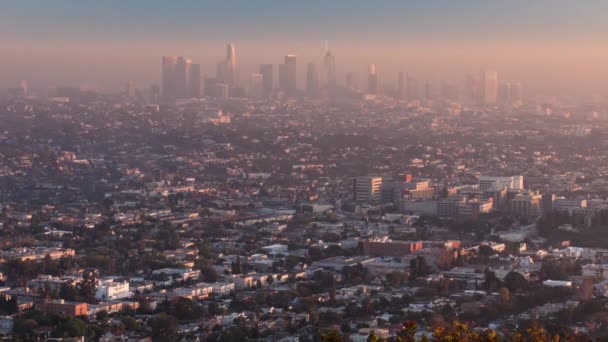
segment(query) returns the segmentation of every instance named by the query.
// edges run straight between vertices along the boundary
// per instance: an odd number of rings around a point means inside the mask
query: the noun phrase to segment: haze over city
[[[3,19],[0,24],[0,36],[3,40],[3,53],[0,59],[1,84],[5,87],[27,78],[33,85],[48,86],[56,84],[81,85],[104,89],[119,89],[127,78],[141,85],[158,81],[158,61],[160,55],[185,55],[200,63],[203,75],[214,74],[216,61],[222,57],[224,44],[232,41],[239,50],[240,77],[244,79],[262,63],[279,63],[285,54],[297,54],[301,63],[321,62],[326,39],[336,57],[337,72],[340,78],[352,71],[363,76],[368,64],[376,63],[382,82],[394,82],[397,71],[405,71],[419,78],[462,82],[464,73],[472,71],[497,70],[504,78],[526,82],[528,90],[545,94],[577,95],[604,94],[608,78],[608,70],[604,62],[608,56],[608,49],[604,44],[608,26],[602,16],[608,8],[604,1],[591,1],[580,4],[569,1],[502,2],[488,1],[388,1],[381,4],[365,1],[297,2],[253,1],[233,1],[226,3],[211,1],[183,1],[173,4],[157,1],[106,2],[76,1],[63,0],[52,2],[26,1],[8,1],[3,4]],[[304,68],[298,68],[299,82],[303,87]]]
[[[116,342],[521,342],[608,341],[608,26],[606,1],[352,0],[271,1],[267,0],[120,0],[5,1],[0,6],[0,295],[0,339],[9,341]]]

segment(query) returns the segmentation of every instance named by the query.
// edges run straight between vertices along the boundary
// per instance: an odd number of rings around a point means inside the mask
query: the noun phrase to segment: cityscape
[[[296,1],[272,8],[273,1],[221,3],[184,1],[177,9],[153,0],[146,6],[111,2],[97,5],[59,0],[55,6],[10,3],[4,27],[18,29],[23,21],[32,25],[7,39],[7,47],[20,40],[46,62],[7,62],[0,90],[0,336],[6,341],[276,341],[280,342],[553,341],[608,341],[608,153],[608,103],[602,66],[593,64],[596,57],[608,56],[593,49],[593,37],[607,38],[596,20],[604,4],[574,4],[560,0],[521,5],[531,14],[547,13],[547,17],[522,17],[514,2],[480,4],[467,0],[458,5],[438,1],[369,4],[358,0],[304,4]],[[432,42],[437,32],[472,41],[489,36],[508,50],[510,37],[537,39],[546,52],[559,42],[586,40],[560,55],[541,57],[536,74],[524,56],[532,50],[521,49],[504,59],[489,57],[492,46],[481,44],[487,63],[460,64],[465,49],[446,44],[442,60],[454,59],[459,67],[444,67],[432,56],[401,54],[400,29]],[[144,49],[149,34],[168,31],[153,39],[184,39],[193,28],[201,31],[186,50],[169,44],[155,55]],[[56,60],[53,34],[63,37],[59,49],[91,49],[91,56]],[[356,39],[382,33],[387,46],[375,50]],[[132,44],[132,49],[112,49],[111,38]],[[571,19],[573,25],[547,26],[547,20]],[[84,72],[78,66],[86,59],[102,61]],[[282,44],[283,34],[304,43]],[[467,25],[472,14],[488,22]],[[418,31],[428,20],[437,28]],[[108,48],[103,57],[96,54],[99,47]],[[110,62],[123,57],[124,67]],[[588,23],[589,32],[574,23]]]

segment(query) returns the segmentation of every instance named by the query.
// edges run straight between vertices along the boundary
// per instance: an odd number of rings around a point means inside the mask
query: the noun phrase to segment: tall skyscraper
[[[227,44],[227,51],[225,59],[220,61],[217,65],[216,78],[221,82],[226,84],[230,86],[237,86],[238,77],[237,70],[236,53],[234,44]]]
[[[288,84],[288,76],[287,65],[285,64],[279,64],[278,69],[278,87],[281,91],[286,93],[287,92]]]
[[[264,97],[268,97],[272,94],[273,86],[273,65],[271,64],[261,64],[260,67],[259,73],[262,75],[263,79],[263,93]]]
[[[418,85],[416,79],[408,74],[406,76],[406,83],[407,101],[413,101],[418,99]]]
[[[328,91],[328,94],[332,95],[335,91],[336,85],[335,64],[335,60],[329,49],[327,41],[326,42],[326,52],[324,58],[324,63],[326,82],[327,87]]]
[[[377,95],[378,95],[378,89],[379,91],[378,82],[378,77],[375,64],[370,64],[369,68],[368,81],[368,94]]]
[[[175,100],[177,97],[176,75],[177,57],[173,56],[163,56],[162,59],[161,77],[162,97],[165,101]]]
[[[238,78],[236,56],[235,45],[231,43],[227,45],[227,53],[226,57],[228,84],[233,85],[237,85]]]
[[[480,75],[476,73],[470,73],[466,75],[465,88],[465,92],[464,96],[466,102],[473,104],[473,103],[482,104],[482,84]]]
[[[285,82],[286,82],[284,91],[285,90],[288,96],[292,96],[296,95],[297,91],[297,78],[296,59],[296,55],[292,54],[285,56],[285,74],[286,72],[285,78]]]
[[[318,96],[319,90],[319,77],[314,63],[308,63],[307,67],[306,84],[306,92],[308,96],[313,97]]]
[[[521,83],[517,82],[513,83],[511,83],[511,88],[510,93],[512,102],[515,103],[521,103],[523,100],[523,87]]]
[[[483,73],[483,105],[493,105],[497,103],[498,83],[498,77],[497,72],[487,72],[487,71]]]
[[[249,99],[258,100],[264,97],[264,75],[257,73],[255,73],[250,75],[249,83],[248,96]]]
[[[190,67],[188,81],[189,79],[189,96],[195,98],[200,98],[201,94],[201,73],[200,64],[191,64]]]
[[[498,102],[502,105],[508,105],[512,103],[511,88],[511,83],[506,82],[508,83],[502,83],[499,85],[498,92]]]
[[[190,67],[192,63],[190,59],[181,56],[177,58],[177,62],[175,70],[175,76],[176,84],[175,82],[176,92],[177,98],[185,98],[189,97],[189,83]]]
[[[434,96],[434,94],[433,85],[431,81],[426,81],[424,85],[424,98],[426,101],[430,101],[433,100]]]
[[[397,99],[404,99],[405,95],[405,79],[403,71],[398,73],[397,84]]]

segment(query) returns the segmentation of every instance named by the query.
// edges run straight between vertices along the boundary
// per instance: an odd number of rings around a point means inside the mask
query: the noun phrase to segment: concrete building
[[[381,202],[382,198],[382,194],[381,190],[382,184],[382,177],[377,177],[365,176],[363,177],[357,177],[353,179],[353,189],[354,201],[358,203],[363,203],[376,204]]]
[[[479,190],[483,192],[500,190],[506,188],[509,190],[524,190],[523,176],[519,175],[518,176],[504,177],[480,176],[478,180]]]

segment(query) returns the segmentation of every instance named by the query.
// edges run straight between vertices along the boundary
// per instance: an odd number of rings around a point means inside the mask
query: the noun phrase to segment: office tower
[[[228,44],[227,47],[226,63],[227,67],[227,80],[229,85],[236,85],[238,80],[237,74],[237,70],[236,53],[234,44]]]
[[[189,91],[188,87],[189,83],[189,79],[190,67],[192,63],[190,59],[181,56],[178,57],[175,71],[176,75],[175,77],[176,81],[176,88],[177,98],[189,98]]]
[[[331,96],[335,91],[336,86],[335,69],[335,61],[334,57],[329,50],[327,40],[326,43],[326,52],[324,58],[324,65],[325,71],[326,81],[328,92]]]
[[[162,97],[164,101],[171,100],[175,100],[177,97],[176,75],[177,57],[173,56],[162,56],[162,62],[161,77]]]
[[[517,82],[515,83],[511,83],[511,87],[510,91],[511,99],[513,103],[521,103],[523,100],[523,88],[521,83]]]
[[[503,105],[507,105],[512,103],[511,88],[511,84],[509,83],[502,83],[499,85],[498,94],[498,102]]]
[[[404,99],[405,93],[405,79],[403,71],[398,73],[397,88],[397,99]]]
[[[148,94],[148,103],[151,104],[158,104],[160,101],[161,91],[159,86],[155,84],[154,84],[150,86]]]
[[[229,69],[228,64],[226,60],[222,60],[217,64],[216,71],[216,79],[220,82],[227,84],[229,84],[230,80]]]
[[[258,73],[254,73],[250,75],[249,84],[249,88],[248,97],[249,99],[258,100],[264,97],[264,76]]]
[[[273,65],[271,64],[261,64],[260,67],[259,73],[263,76],[263,93],[264,97],[268,97],[272,94],[273,86]]]
[[[466,75],[465,88],[465,92],[464,96],[466,102],[470,103],[474,103],[481,104],[482,91],[481,80],[480,76],[476,73],[470,73]]]
[[[318,96],[319,90],[319,81],[318,79],[319,77],[314,63],[308,63],[307,67],[306,84],[306,91],[307,95],[311,97],[315,97]]]
[[[358,90],[358,84],[356,76],[354,72],[348,72],[346,76],[346,87],[352,90]]]
[[[135,85],[133,81],[128,81],[126,85],[125,93],[129,98],[133,98],[136,96],[136,92]]]
[[[189,75],[188,79],[189,97],[194,98],[200,98],[201,94],[201,71],[200,64],[191,64],[190,66]]]
[[[212,98],[219,99],[224,99],[228,98],[229,94],[229,86],[226,84],[215,78],[208,78],[204,80],[204,88],[205,96]]]
[[[418,99],[418,87],[416,79],[407,74],[406,77],[406,83],[407,101],[413,101]]]
[[[289,55],[285,56],[285,61],[284,66],[285,87],[283,90],[288,94],[286,95],[292,96],[296,95],[297,90],[296,55]]]
[[[483,104],[486,105],[493,105],[497,103],[497,97],[498,79],[497,72],[487,72],[487,71],[483,73]]]
[[[374,95],[378,95],[378,88],[379,90],[378,83],[378,77],[375,64],[370,64],[369,68],[368,81],[368,93]]]
[[[287,92],[288,84],[288,77],[287,75],[288,73],[286,64],[279,64],[278,69],[278,88],[283,92]]]
[[[431,101],[433,98],[433,86],[431,81],[426,81],[424,85],[424,97],[426,101]]]
[[[366,176],[360,177],[353,178],[353,191],[354,201],[358,203],[366,203],[373,204],[380,203],[382,198],[382,177],[373,177]]]

